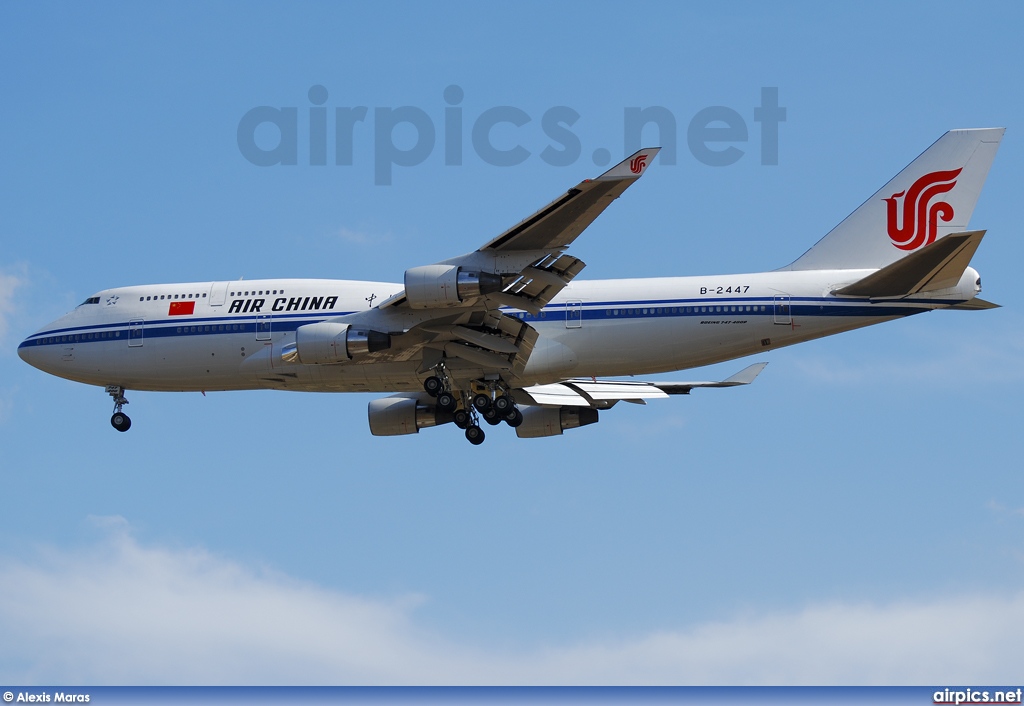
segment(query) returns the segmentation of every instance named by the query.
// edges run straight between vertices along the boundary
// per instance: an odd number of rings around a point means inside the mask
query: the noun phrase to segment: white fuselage
[[[106,290],[26,339],[18,349],[22,359],[49,373],[88,384],[120,386],[129,390],[201,391],[269,388],[314,391],[360,391],[389,392],[418,390],[428,372],[420,371],[420,358],[396,362],[313,365],[283,362],[280,350],[293,341],[298,326],[369,309],[404,289],[401,284],[357,281],[292,279],[135,286]],[[610,376],[658,373],[706,365],[963,302],[977,294],[977,273],[969,267],[957,286],[919,298],[875,301],[831,295],[832,290],[865,277],[871,270],[783,271],[734,275],[573,282],[537,315],[509,309],[503,312],[526,319],[544,339],[556,340],[572,352],[563,366],[532,372],[529,362],[520,384],[546,383],[571,377]]]

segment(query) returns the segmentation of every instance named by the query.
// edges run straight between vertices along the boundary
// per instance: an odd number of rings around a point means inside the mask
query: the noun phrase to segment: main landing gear
[[[472,397],[472,406],[484,419],[489,425],[498,425],[503,421],[513,428],[520,426],[523,421],[523,415],[518,409],[513,398],[507,389],[500,388],[492,383],[489,392],[480,392]]]
[[[129,404],[128,400],[124,397],[125,389],[119,386],[107,386],[106,391],[114,400],[114,412],[111,418],[111,424],[118,432],[126,432],[131,426],[131,421],[127,414],[122,411],[123,406]]]
[[[503,421],[513,428],[522,425],[523,416],[508,390],[497,382],[474,382],[471,387],[477,394],[453,391],[451,381],[442,365],[435,369],[436,374],[429,377],[424,381],[424,390],[431,396],[436,398],[436,406],[439,411],[452,413],[454,425],[465,431],[466,438],[474,445],[480,445],[485,439],[485,434],[479,423],[480,416],[490,425],[495,426]]]

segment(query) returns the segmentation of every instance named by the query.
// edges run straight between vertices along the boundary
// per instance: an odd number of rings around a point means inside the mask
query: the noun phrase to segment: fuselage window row
[[[198,299],[207,297],[207,293],[197,294],[191,294],[159,295],[146,296],[144,297],[140,296],[139,301],[162,300],[167,299]]]
[[[120,331],[112,331],[108,332],[101,332],[85,334],[77,334],[58,336],[53,336],[41,338],[36,341],[37,345],[64,343],[71,343],[89,340],[107,340],[116,338],[120,338]]]
[[[731,306],[709,306],[669,307],[634,309],[609,309],[604,313],[608,316],[662,315],[669,314],[710,313],[747,313],[766,312],[766,305],[733,305]]]
[[[604,309],[604,315],[610,317],[661,316],[668,315],[712,313],[766,313],[769,308],[765,305],[724,305],[720,306],[659,307],[649,308],[638,308]],[[511,312],[511,316],[523,320],[530,318],[526,312]],[[547,317],[547,309],[540,311],[534,318],[543,319]],[[575,309],[577,318],[582,315],[583,309]],[[588,309],[585,311],[601,311]]]
[[[161,300],[196,299],[207,298],[207,293],[196,294],[190,293],[186,294],[140,296],[139,301],[149,301],[153,300],[157,301]],[[285,294],[285,290],[281,290],[256,290],[248,291],[230,292],[230,296],[269,295]],[[98,303],[98,298],[92,298],[83,303]]]
[[[212,332],[232,332],[245,331],[245,325],[232,324],[232,325],[193,326],[177,327],[175,332],[180,334]]]

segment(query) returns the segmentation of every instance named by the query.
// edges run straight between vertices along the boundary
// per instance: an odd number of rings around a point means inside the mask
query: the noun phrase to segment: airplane
[[[369,429],[374,436],[400,435],[451,422],[476,446],[484,440],[483,424],[509,424],[521,438],[547,437],[597,422],[600,413],[620,402],[642,403],[698,389],[749,385],[767,364],[757,363],[722,381],[660,382],[614,379],[705,366],[936,309],[984,310],[998,306],[978,297],[982,281],[970,262],[986,231],[966,229],[1005,128],[950,130],[805,253],[779,270],[748,274],[577,281],[585,262],[566,251],[604,209],[647,171],[659,148],[642,149],[596,178],[586,180],[471,253],[405,271],[403,283],[298,279],[202,282],[122,287],[100,291],[21,342],[20,358],[49,374],[104,388],[114,401],[113,428],[128,431],[126,390],[169,391],[278,390],[393,393],[368,403]]]

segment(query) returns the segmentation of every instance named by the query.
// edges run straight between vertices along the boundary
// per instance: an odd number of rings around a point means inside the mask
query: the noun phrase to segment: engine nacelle
[[[516,428],[517,436],[521,438],[535,438],[562,434],[564,430],[583,426],[595,423],[599,420],[597,409],[586,407],[564,407],[528,407],[521,410],[524,418],[522,424]]]
[[[283,348],[281,358],[287,362],[299,362],[305,364],[322,364],[343,363],[362,355],[391,348],[391,339],[389,334],[335,322],[320,322],[301,326],[296,329],[296,342]]]
[[[434,405],[425,404],[415,397],[392,396],[371,401],[368,406],[368,417],[371,434],[377,436],[400,435],[418,433],[419,429],[453,421],[451,413],[437,411]]]
[[[413,268],[406,271],[404,280],[407,303],[412,308],[418,309],[441,308],[455,306],[467,299],[499,291],[503,285],[500,275],[474,271],[463,271],[460,267],[453,265],[430,265]]]

